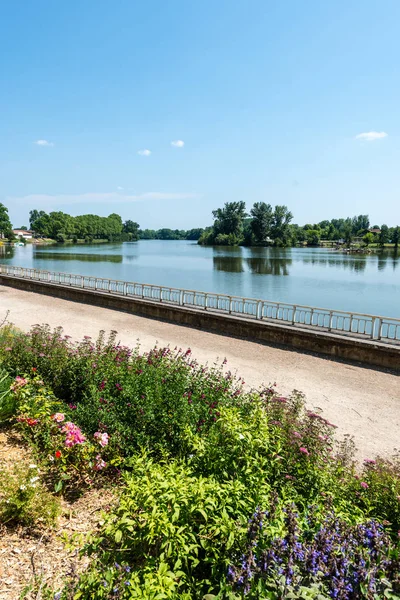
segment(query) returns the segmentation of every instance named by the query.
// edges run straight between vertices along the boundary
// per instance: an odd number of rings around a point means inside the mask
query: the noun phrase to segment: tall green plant
[[[10,389],[11,383],[12,381],[7,372],[2,368],[0,368],[0,423],[6,421],[12,417],[15,413],[16,409],[16,400]]]

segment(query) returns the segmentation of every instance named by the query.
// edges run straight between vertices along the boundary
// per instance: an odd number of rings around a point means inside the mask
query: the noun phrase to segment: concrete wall
[[[305,351],[328,355],[332,357],[400,371],[400,347],[341,335],[264,321],[258,321],[248,318],[202,311],[186,307],[173,306],[158,302],[125,297],[105,292],[86,290],[13,277],[0,274],[0,284],[60,298],[132,313],[151,318],[168,321],[183,325],[233,336],[275,345],[281,345]]]

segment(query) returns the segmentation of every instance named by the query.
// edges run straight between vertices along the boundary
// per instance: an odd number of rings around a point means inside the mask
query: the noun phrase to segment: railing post
[[[229,299],[229,314],[233,313],[232,312],[232,303],[233,305],[232,299],[231,297],[227,298]]]
[[[329,325],[328,330],[331,331],[333,322],[333,312],[331,311],[329,311]]]
[[[297,306],[293,306],[292,313],[292,325],[295,325],[296,321],[296,316]]]
[[[374,339],[375,337],[376,319],[376,317],[374,317],[372,318],[371,327],[371,336],[370,334],[371,339]]]
[[[379,323],[378,334],[378,338],[376,339],[381,340],[382,333],[382,329],[383,323],[381,318],[379,318]]]
[[[182,290],[180,291],[179,300],[179,304],[180,306],[184,306],[184,291]]]

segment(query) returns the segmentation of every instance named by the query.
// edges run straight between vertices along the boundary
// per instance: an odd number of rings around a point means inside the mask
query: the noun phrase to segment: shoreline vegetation
[[[282,397],[275,384],[247,392],[242,378],[230,372],[226,361],[208,367],[198,363],[190,350],[156,346],[148,352],[118,344],[116,331],[107,339],[102,331],[97,340],[86,336],[76,344],[60,329],[38,324],[26,334],[7,324],[0,329],[0,417],[2,431],[15,431],[26,448],[26,458],[0,468],[0,521],[3,532],[18,531],[21,541],[34,535],[50,539],[60,517],[61,503],[67,501],[71,511],[76,499],[90,497],[91,490],[104,490],[104,505],[96,503],[97,522],[70,536],[66,530],[56,542],[83,559],[84,566],[64,570],[62,578],[44,580],[37,570],[26,584],[23,597],[62,600],[144,599],[204,600],[363,599],[400,599],[400,456],[389,459],[367,456],[363,462],[355,461],[353,441],[335,439],[335,426],[319,411],[309,411],[300,391]]]
[[[264,247],[317,246],[331,247],[337,250],[355,251],[368,253],[371,248],[393,248],[397,251],[400,240],[400,226],[375,225],[371,227],[368,215],[361,215],[345,218],[325,220],[315,224],[306,224],[302,226],[292,223],[294,214],[284,205],[272,206],[263,202],[256,202],[247,214],[245,202],[227,202],[224,206],[213,211],[214,224],[210,227],[187,230],[164,228],[157,230],[141,229],[137,222],[130,220],[123,222],[119,214],[113,213],[106,217],[91,214],[76,216],[72,216],[59,211],[48,213],[38,209],[31,210],[29,223],[32,239],[25,239],[23,235],[15,236],[8,215],[8,209],[0,203],[0,235],[4,240],[39,244],[62,243],[102,243],[122,241],[153,240],[191,240],[203,245]],[[18,231],[28,230],[25,226]]]

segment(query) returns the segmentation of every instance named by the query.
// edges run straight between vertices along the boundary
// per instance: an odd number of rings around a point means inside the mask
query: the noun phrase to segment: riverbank
[[[139,341],[144,350],[150,349],[155,343],[192,349],[194,356],[198,361],[211,364],[226,357],[229,369],[238,371],[250,388],[276,382],[279,390],[285,394],[296,388],[306,394],[308,408],[321,408],[328,419],[338,425],[338,436],[353,435],[361,457],[392,454],[398,444],[398,429],[400,425],[400,377],[391,373],[333,361],[316,356],[222,336],[185,327],[106,309],[81,304],[5,287],[0,287],[0,313],[1,319],[9,309],[9,321],[26,331],[35,323],[47,323],[53,327],[61,325],[67,334],[78,340],[85,335],[96,337],[100,329],[116,330],[122,343],[133,346]]]

